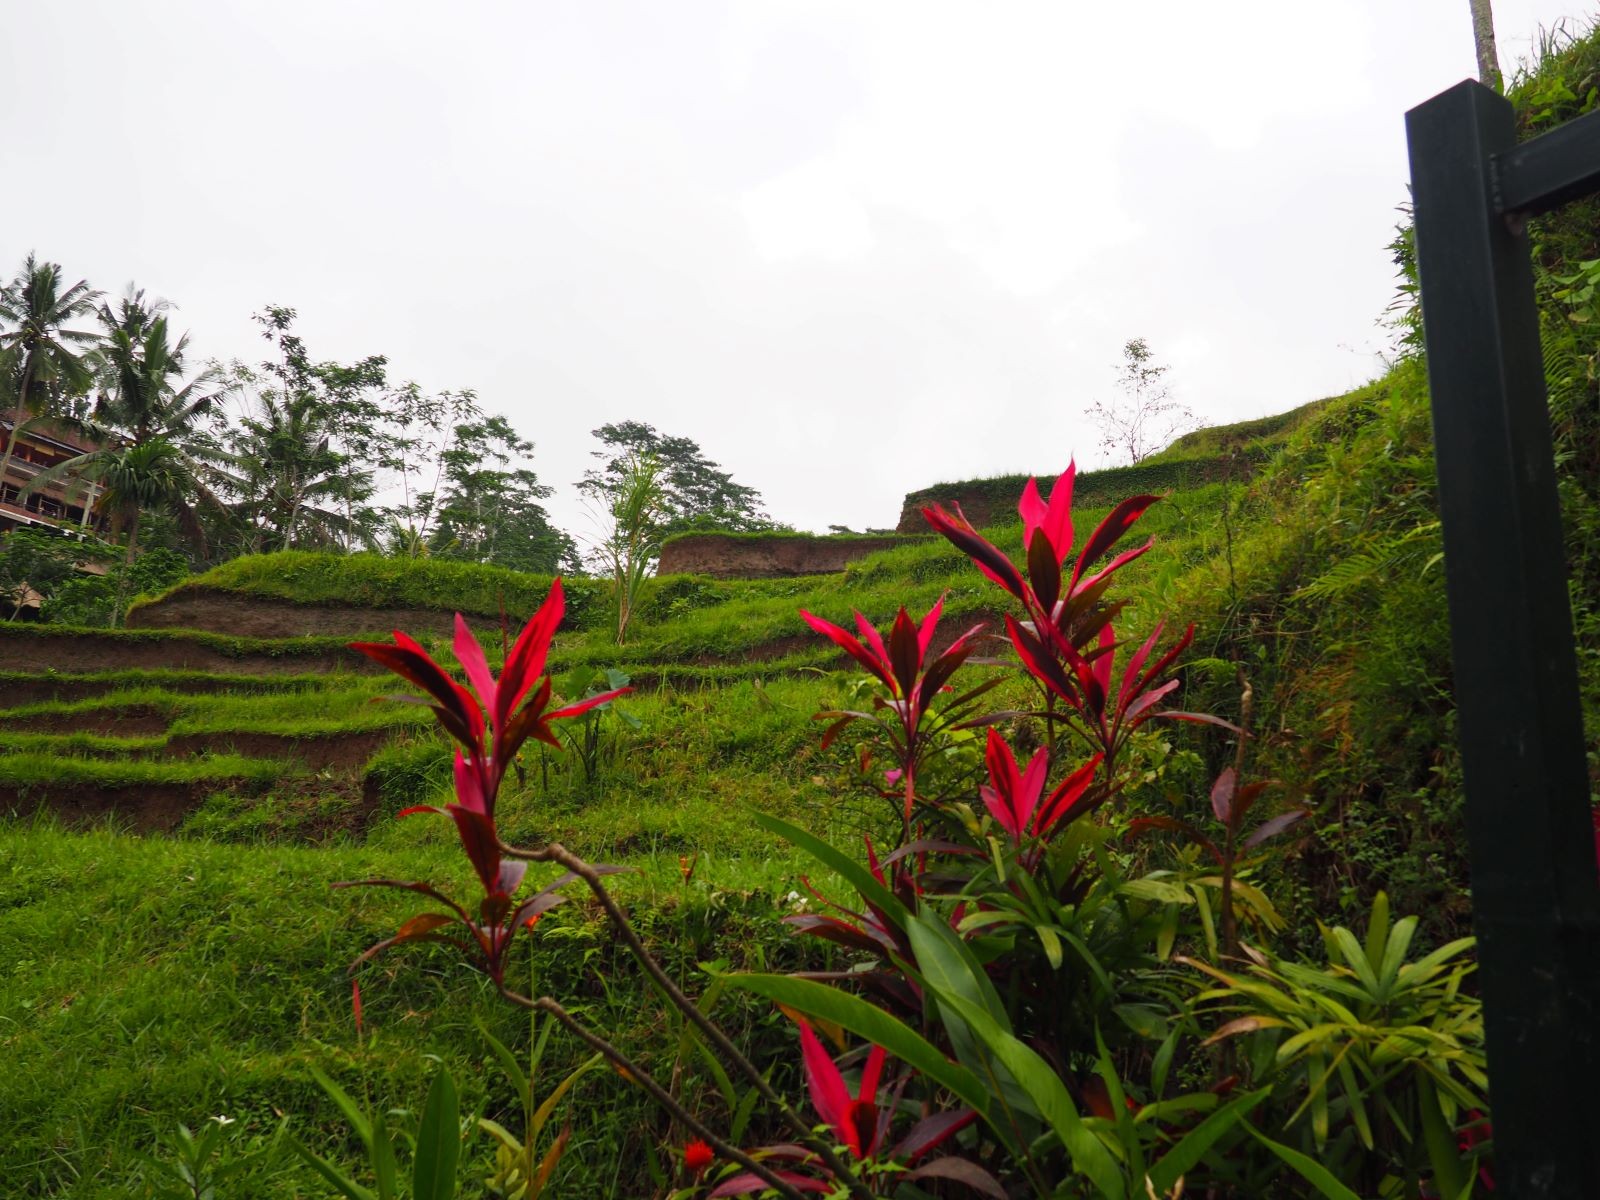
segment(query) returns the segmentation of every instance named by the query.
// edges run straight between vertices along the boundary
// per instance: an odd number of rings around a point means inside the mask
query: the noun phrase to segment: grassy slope
[[[16,1115],[0,1150],[0,1174],[20,1193],[123,1197],[135,1188],[134,1151],[150,1146],[150,1127],[227,1112],[247,1135],[268,1129],[280,1108],[330,1153],[348,1150],[305,1069],[316,1061],[357,1082],[342,964],[407,909],[384,893],[329,893],[328,881],[373,873],[464,875],[439,822],[385,822],[364,845],[313,849],[266,844],[217,845],[210,837],[248,838],[250,826],[221,808],[197,813],[186,838],[142,840],[17,827],[0,834],[0,937],[12,970],[0,973],[0,1046],[15,1069],[0,1074],[0,1111]],[[1412,363],[1378,384],[1310,411],[1281,430],[1283,449],[1253,484],[1177,494],[1152,514],[1164,543],[1129,573],[1137,626],[1168,612],[1201,625],[1184,703],[1231,712],[1233,661],[1247,663],[1263,714],[1252,767],[1317,805],[1317,834],[1279,885],[1279,905],[1292,919],[1335,915],[1380,881],[1438,935],[1460,921],[1459,769],[1454,759],[1423,378]],[[820,675],[712,687],[737,668],[696,666],[696,656],[736,652],[794,631],[792,608],[802,604],[837,619],[854,605],[881,619],[902,599],[919,608],[948,588],[953,610],[975,612],[994,597],[959,557],[935,543],[874,557],[836,579],[735,583],[659,580],[636,642],[620,651],[577,633],[562,634],[561,657],[673,673],[681,686],[634,703],[647,725],[630,751],[607,764],[596,796],[557,763],[547,796],[533,756],[528,793],[506,804],[511,836],[573,838],[586,853],[632,861],[642,872],[624,884],[639,918],[679,964],[720,952],[746,959],[795,951],[775,925],[773,897],[792,888],[793,863],[750,829],[748,805],[795,813],[842,841],[849,824],[812,777],[831,775],[804,717],[839,685]],[[436,1053],[463,1077],[468,1102],[504,1116],[505,1093],[486,1078],[471,1026],[476,1017],[515,1037],[518,1020],[446,957],[419,951],[419,962],[381,964],[367,974],[367,1009],[379,1041],[364,1057],[375,1096],[414,1107],[421,1093],[422,1053]],[[638,994],[589,914],[575,908],[540,925],[541,978],[631,1045],[661,1047],[658,1010]],[[1580,641],[1589,714],[1600,707],[1600,620],[1596,615],[1595,455],[1581,406],[1595,395],[1581,369],[1578,386],[1557,394]],[[608,1075],[587,1084],[576,1107],[571,1176],[582,1195],[637,1195],[615,1172],[639,1159],[637,1095]],[[430,795],[442,784],[437,752],[402,746],[379,757],[393,804]],[[1541,230],[1546,265],[1594,258],[1592,212],[1583,231]],[[768,1016],[741,1015],[761,1057],[784,1069],[792,1053]],[[306,1180],[249,1178],[239,1195],[289,1195]],[[677,853],[710,850],[688,890],[677,880]],[[1592,362],[1594,335],[1561,326],[1575,362]],[[1171,457],[1214,455],[1229,438],[1203,433]],[[1563,66],[1573,79],[1594,77],[1599,47]]]

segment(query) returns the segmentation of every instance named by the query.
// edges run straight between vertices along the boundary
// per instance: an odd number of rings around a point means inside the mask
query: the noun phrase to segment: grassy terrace
[[[261,672],[279,644],[138,630],[110,641],[234,646],[238,669],[91,671],[98,693],[38,699],[0,713],[1,779],[189,779],[197,797],[171,836],[134,837],[110,827],[67,833],[45,818],[17,820],[0,832],[0,936],[13,965],[0,984],[0,1111],[16,1115],[0,1148],[0,1173],[19,1194],[116,1198],[138,1193],[139,1158],[161,1130],[225,1114],[240,1147],[266,1136],[288,1112],[300,1137],[349,1162],[353,1150],[333,1108],[310,1080],[312,1065],[394,1107],[418,1106],[429,1054],[451,1065],[467,1110],[514,1123],[510,1092],[482,1049],[477,1024],[523,1047],[526,1026],[448,953],[424,946],[376,962],[361,975],[372,1044],[358,1051],[350,1026],[347,963],[421,905],[387,892],[331,890],[333,881],[365,877],[426,878],[463,891],[470,877],[447,821],[387,815],[446,794],[450,751],[415,707],[370,702],[401,687],[385,676]],[[1289,913],[1381,880],[1437,943],[1455,932],[1462,872],[1450,822],[1454,796],[1442,686],[1442,603],[1427,561],[1376,557],[1401,532],[1427,522],[1426,404],[1404,374],[1265,431],[1278,448],[1250,482],[1194,482],[1172,491],[1139,525],[1159,546],[1124,572],[1128,635],[1164,617],[1201,626],[1185,675],[1184,706],[1234,713],[1234,662],[1245,662],[1276,725],[1261,740],[1258,769],[1322,812],[1343,811],[1354,867],[1334,875],[1314,849],[1277,901]],[[757,809],[793,819],[844,847],[882,821],[882,803],[849,787],[850,744],[822,753],[812,713],[846,704],[854,673],[794,615],[802,607],[841,622],[857,607],[881,623],[902,603],[919,612],[944,593],[952,627],[995,611],[999,594],[944,542],[930,539],[870,556],[835,576],[736,582],[681,576],[654,580],[629,645],[611,643],[599,604],[578,605],[553,647],[553,673],[581,664],[624,668],[643,688],[621,702],[637,730],[608,715],[593,766],[531,742],[501,804],[501,830],[511,842],[562,841],[589,858],[633,867],[617,886],[648,939],[695,991],[701,962],[780,969],[830,962],[779,924],[808,867],[750,821]],[[573,903],[548,917],[516,963],[663,1073],[672,1070],[661,1014],[587,904]],[[639,1165],[652,1114],[638,1092],[607,1071],[591,1074],[568,1109],[573,1136],[558,1182],[563,1194],[629,1197],[651,1190]],[[328,775],[248,756],[163,757],[167,739],[190,735],[356,733],[376,729],[396,734],[362,765],[372,820],[353,821]],[[370,590],[383,572],[305,557],[303,599],[405,607],[443,597],[429,588]],[[790,1034],[767,1006],[722,999],[718,1010],[784,1085],[792,1084]],[[1216,767],[1210,734],[1185,728],[1168,733],[1175,801]],[[240,1183],[242,1198],[319,1194],[302,1169],[286,1164]],[[135,738],[70,726],[136,710],[157,712],[165,732]],[[267,559],[239,563],[228,578],[241,595],[270,595],[284,574]],[[496,659],[498,607],[482,588],[463,606]],[[1329,566],[1368,549],[1377,573],[1329,590]],[[1081,541],[1115,498],[1085,486],[1074,518]],[[1027,693],[1010,681],[991,695],[996,708],[1027,706]],[[570,1045],[556,1038],[547,1078],[578,1061]],[[1015,522],[990,531],[1004,549],[1021,551]],[[538,579],[516,594],[529,610],[546,588]],[[54,721],[49,732],[8,728],[28,717]],[[35,688],[40,674],[14,671],[4,679]],[[318,654],[341,639],[307,639]]]

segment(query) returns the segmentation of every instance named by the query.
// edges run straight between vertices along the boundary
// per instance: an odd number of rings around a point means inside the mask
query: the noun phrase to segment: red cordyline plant
[[[552,683],[544,671],[551,641],[565,609],[560,579],[510,649],[498,680],[489,669],[482,649],[458,613],[453,649],[471,688],[459,684],[415,640],[396,630],[392,643],[351,643],[351,648],[374,659],[421,689],[425,697],[394,697],[430,706],[444,729],[459,743],[454,762],[454,803],[410,807],[399,814],[440,813],[451,818],[484,892],[474,913],[428,883],[373,879],[335,885],[392,887],[427,895],[450,911],[420,913],[405,921],[395,935],[366,950],[351,969],[387,948],[404,942],[435,941],[461,949],[510,1002],[549,1014],[663,1106],[718,1159],[743,1167],[762,1185],[791,1200],[802,1194],[770,1167],[723,1140],[621,1050],[587,1028],[552,998],[521,995],[505,985],[506,959],[518,929],[532,929],[544,913],[565,899],[558,890],[579,878],[589,887],[629,950],[667,1000],[689,1020],[789,1126],[800,1146],[828,1177],[839,1180],[856,1200],[872,1200],[872,1194],[850,1171],[831,1143],[819,1137],[772,1087],[765,1076],[679,987],[648,951],[601,879],[621,869],[588,863],[556,843],[530,849],[511,847],[500,840],[494,816],[500,785],[519,748],[531,737],[559,747],[549,723],[581,714],[632,689],[620,688],[551,710]],[[563,865],[567,872],[521,901],[515,900],[530,861]],[[466,928],[467,938],[442,932],[455,924]]]
[[[916,799],[916,772],[935,735],[959,721],[975,700],[999,681],[989,680],[952,701],[930,719],[932,703],[975,649],[974,640],[984,627],[980,622],[959,636],[939,656],[929,655],[943,607],[942,597],[919,623],[901,606],[886,638],[858,611],[854,613],[860,637],[801,608],[800,615],[807,624],[847,652],[887,689],[890,699],[877,698],[874,712],[836,710],[817,714],[817,719],[833,720],[821,743],[825,750],[842,729],[856,720],[871,721],[881,729],[894,754],[899,774],[894,778],[903,790],[903,832],[909,836]]]
[[[1161,623],[1127,663],[1119,683],[1114,683],[1117,643],[1112,623],[1125,603],[1104,601],[1115,572],[1151,549],[1155,539],[1116,555],[1100,569],[1087,573],[1106,556],[1158,497],[1140,494],[1120,502],[1086,539],[1068,575],[1064,564],[1073,552],[1074,536],[1071,509],[1076,467],[1070,463],[1053,487],[1047,504],[1041,497],[1035,480],[1029,479],[1018,505],[1024,528],[1026,575],[1000,550],[975,530],[956,503],[951,511],[938,504],[921,510],[930,525],[967,554],[984,575],[1022,602],[1026,619],[1006,618],[1007,633],[1024,667],[1045,688],[1047,720],[1052,727],[1058,710],[1075,722],[1098,748],[1115,789],[1115,764],[1131,733],[1154,716],[1230,725],[1210,715],[1159,710],[1160,701],[1179,685],[1177,680],[1163,680],[1163,675],[1193,639],[1192,624],[1168,651],[1151,661],[1164,629]]]
[[[813,1108],[834,1141],[846,1152],[850,1175],[841,1180],[807,1148],[789,1144],[770,1146],[753,1152],[762,1161],[788,1164],[775,1170],[781,1180],[801,1193],[836,1194],[842,1184],[866,1185],[877,1196],[879,1187],[895,1188],[903,1182],[952,1180],[983,1194],[1005,1200],[1006,1192],[990,1173],[969,1160],[952,1155],[928,1159],[928,1155],[977,1119],[977,1113],[968,1107],[924,1116],[897,1143],[888,1143],[899,1091],[879,1099],[888,1054],[875,1044],[868,1051],[854,1095],[841,1070],[808,1023],[801,1020],[800,1035],[804,1073]],[[762,1193],[770,1184],[747,1171],[720,1181],[709,1194],[708,1200]]]
[[[450,817],[484,891],[475,914],[428,883],[367,879],[337,886],[390,886],[424,894],[444,905],[450,913],[424,912],[407,919],[393,937],[368,949],[363,960],[391,946],[412,941],[444,942],[461,948],[498,985],[503,986],[506,955],[519,928],[530,928],[540,915],[564,899],[557,890],[576,877],[569,873],[520,901],[515,900],[528,864],[504,857],[494,818],[500,785],[518,750],[531,736],[560,748],[550,722],[579,715],[632,689],[621,688],[549,711],[552,685],[544,670],[550,644],[565,609],[560,578],[511,648],[498,680],[489,669],[483,649],[459,612],[455,618],[454,653],[471,687],[458,683],[413,638],[395,630],[392,643],[350,643],[351,648],[370,657],[423,690],[427,697],[392,697],[430,706],[444,729],[460,744],[454,756],[454,802],[441,807],[421,804],[401,811],[400,818],[425,811]],[[470,941],[442,931],[454,924],[466,928]]]

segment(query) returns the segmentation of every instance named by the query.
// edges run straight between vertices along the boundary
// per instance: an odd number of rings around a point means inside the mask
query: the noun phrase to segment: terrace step
[[[368,659],[343,647],[336,639],[258,640],[192,633],[186,630],[78,630],[47,626],[0,624],[0,668],[8,672],[73,672],[96,673],[135,669],[169,670],[231,674],[286,675],[344,673],[374,674],[379,668]]]

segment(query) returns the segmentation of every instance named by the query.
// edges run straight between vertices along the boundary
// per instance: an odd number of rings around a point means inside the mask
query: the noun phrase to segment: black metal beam
[[[1537,138],[1505,150],[1495,160],[1496,207],[1499,213],[1533,217],[1600,189],[1600,109],[1568,122]]]
[[[1588,148],[1600,127],[1588,120],[1585,130],[1525,156],[1515,148],[1514,112],[1502,96],[1466,81],[1407,113],[1421,297],[1431,395],[1476,928],[1489,1060],[1499,1195],[1590,1200],[1600,1194],[1600,1093],[1594,1073],[1600,901],[1565,561],[1528,243],[1501,203],[1510,194],[1520,206],[1542,202],[1544,188],[1565,199],[1587,174],[1580,163],[1565,175],[1553,155]]]

